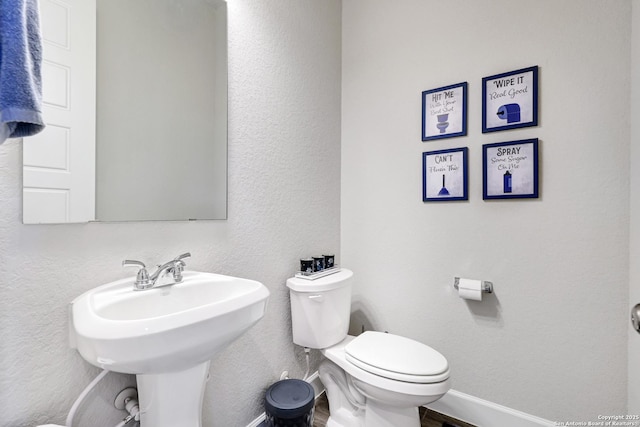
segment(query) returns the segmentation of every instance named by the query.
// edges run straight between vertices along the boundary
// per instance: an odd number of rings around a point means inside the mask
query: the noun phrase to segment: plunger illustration
[[[446,187],[445,182],[445,174],[443,174],[442,177],[442,187],[438,194],[438,196],[449,196],[450,194]]]

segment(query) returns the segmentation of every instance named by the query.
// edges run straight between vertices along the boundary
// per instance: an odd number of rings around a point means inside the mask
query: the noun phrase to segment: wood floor
[[[317,397],[314,410],[314,418],[313,427],[325,427],[327,421],[329,417],[329,410],[327,398],[325,393],[323,393]]]
[[[421,427],[477,427],[472,425],[425,408],[420,407]],[[316,400],[314,415],[314,420],[313,427],[325,427],[329,416],[329,411],[328,402],[326,398],[326,394],[322,393]]]

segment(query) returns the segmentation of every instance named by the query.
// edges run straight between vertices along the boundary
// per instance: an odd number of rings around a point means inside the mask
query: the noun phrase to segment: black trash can
[[[265,422],[267,427],[312,427],[314,410],[315,394],[313,387],[305,381],[297,379],[289,379],[279,381],[270,386],[266,393],[265,400],[265,410],[266,418]]]

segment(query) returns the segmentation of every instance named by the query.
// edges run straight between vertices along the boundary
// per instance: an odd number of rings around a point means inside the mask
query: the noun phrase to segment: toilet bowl
[[[440,398],[450,389],[449,370],[446,360],[442,355],[429,347],[418,342],[395,335],[369,331],[357,337],[348,336],[341,342],[329,348],[321,350],[326,359],[319,368],[320,380],[327,387],[327,383],[337,383],[332,387],[336,392],[349,395],[334,400],[331,391],[327,388],[327,395],[333,421],[327,426],[342,427],[352,426],[383,427],[400,426],[407,427],[420,426],[418,411],[418,407],[432,402]],[[329,366],[329,363],[340,369],[346,374],[341,378],[336,376]],[[355,416],[342,417],[346,412]],[[421,362],[417,363],[421,356],[425,358]],[[354,358],[353,353],[358,354],[358,359]],[[333,409],[337,410],[334,418]],[[352,418],[359,419],[356,423]]]
[[[450,389],[449,370],[446,358],[427,345],[398,335],[368,331],[356,337],[347,335],[350,311],[352,272],[344,269],[336,273],[316,280],[294,278],[286,281],[290,290],[293,337],[294,343],[311,348],[320,349],[325,358],[319,368],[320,378],[326,390],[330,411],[327,427],[420,427],[418,407],[439,399]]]

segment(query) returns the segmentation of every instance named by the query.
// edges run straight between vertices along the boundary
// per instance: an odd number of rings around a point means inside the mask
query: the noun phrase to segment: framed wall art
[[[537,126],[538,122],[538,66],[527,68],[482,78],[482,85],[483,100],[482,109],[482,132],[484,133],[531,126]]]
[[[534,198],[538,198],[538,139],[523,140],[483,145],[483,199]]]
[[[467,82],[457,84],[443,87],[422,92],[422,140],[425,141],[467,135]]]
[[[423,152],[423,202],[468,200],[468,169],[467,165],[468,153],[468,148],[459,148],[442,150],[427,152]]]

